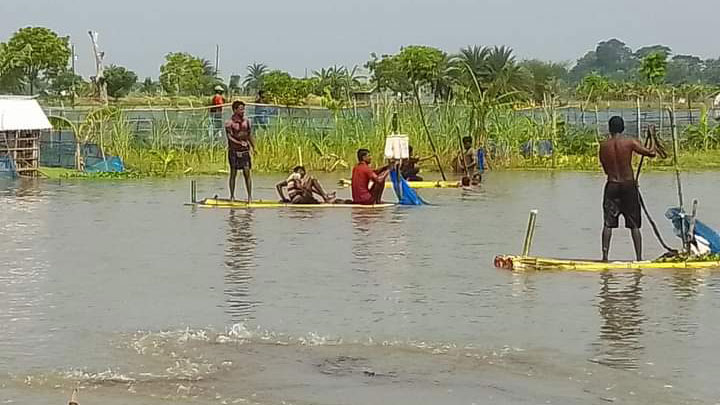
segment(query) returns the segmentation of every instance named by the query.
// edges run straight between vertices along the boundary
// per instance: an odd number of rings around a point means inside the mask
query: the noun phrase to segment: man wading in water
[[[630,229],[637,260],[642,261],[642,245],[640,229],[641,225],[641,211],[639,194],[632,167],[632,159],[633,153],[650,157],[656,157],[656,148],[648,149],[637,139],[624,136],[624,120],[618,116],[614,116],[609,121],[610,138],[600,144],[599,158],[607,177],[603,200],[604,224],[602,235],[602,260],[607,262],[611,238],[613,229],[618,227],[619,217],[622,213],[625,220],[625,227]]]
[[[252,135],[250,122],[244,116],[245,103],[241,101],[235,101],[232,105],[233,115],[225,124],[226,135],[228,140],[228,157],[230,169],[229,183],[230,199],[235,200],[235,191],[237,170],[242,170],[245,182],[247,197],[247,202],[250,203],[252,198],[252,179],[251,175],[252,159],[252,155],[255,151],[255,143]]]

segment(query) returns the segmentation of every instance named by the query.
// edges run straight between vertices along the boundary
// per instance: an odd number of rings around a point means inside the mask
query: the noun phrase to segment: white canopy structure
[[[53,129],[47,117],[38,103],[35,99],[27,97],[9,96],[0,95],[0,132],[15,131],[23,131],[46,130]]]
[[[25,176],[37,176],[39,164],[39,138],[42,131],[53,129],[47,117],[36,100],[28,97],[6,96],[0,95],[0,161],[1,165],[0,172],[18,174]]]

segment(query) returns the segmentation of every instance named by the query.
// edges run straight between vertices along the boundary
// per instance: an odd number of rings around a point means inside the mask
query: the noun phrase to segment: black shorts
[[[607,182],[605,186],[603,201],[604,225],[609,228],[618,228],[619,216],[622,214],[625,220],[625,227],[629,229],[639,229],[641,226],[641,210],[639,198],[639,194],[635,181],[627,182]]]
[[[228,154],[228,158],[229,164],[231,169],[238,170],[249,170],[252,168],[251,155],[249,151],[237,151],[229,150]]]

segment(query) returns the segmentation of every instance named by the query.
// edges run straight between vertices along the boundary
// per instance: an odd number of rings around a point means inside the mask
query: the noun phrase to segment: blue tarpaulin
[[[415,190],[411,188],[405,179],[399,174],[397,170],[391,170],[390,176],[396,196],[397,196],[399,205],[424,205],[425,203]]]
[[[15,163],[11,156],[5,155],[0,155],[0,177],[8,177],[13,178],[17,177],[17,172]]]

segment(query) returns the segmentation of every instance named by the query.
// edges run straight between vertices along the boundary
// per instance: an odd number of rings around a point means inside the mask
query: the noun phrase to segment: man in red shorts
[[[351,183],[353,204],[367,205],[380,204],[382,201],[382,196],[385,186],[385,182],[389,174],[389,165],[374,171],[370,166],[372,158],[368,149],[359,149],[357,152],[358,163],[353,169]]]

